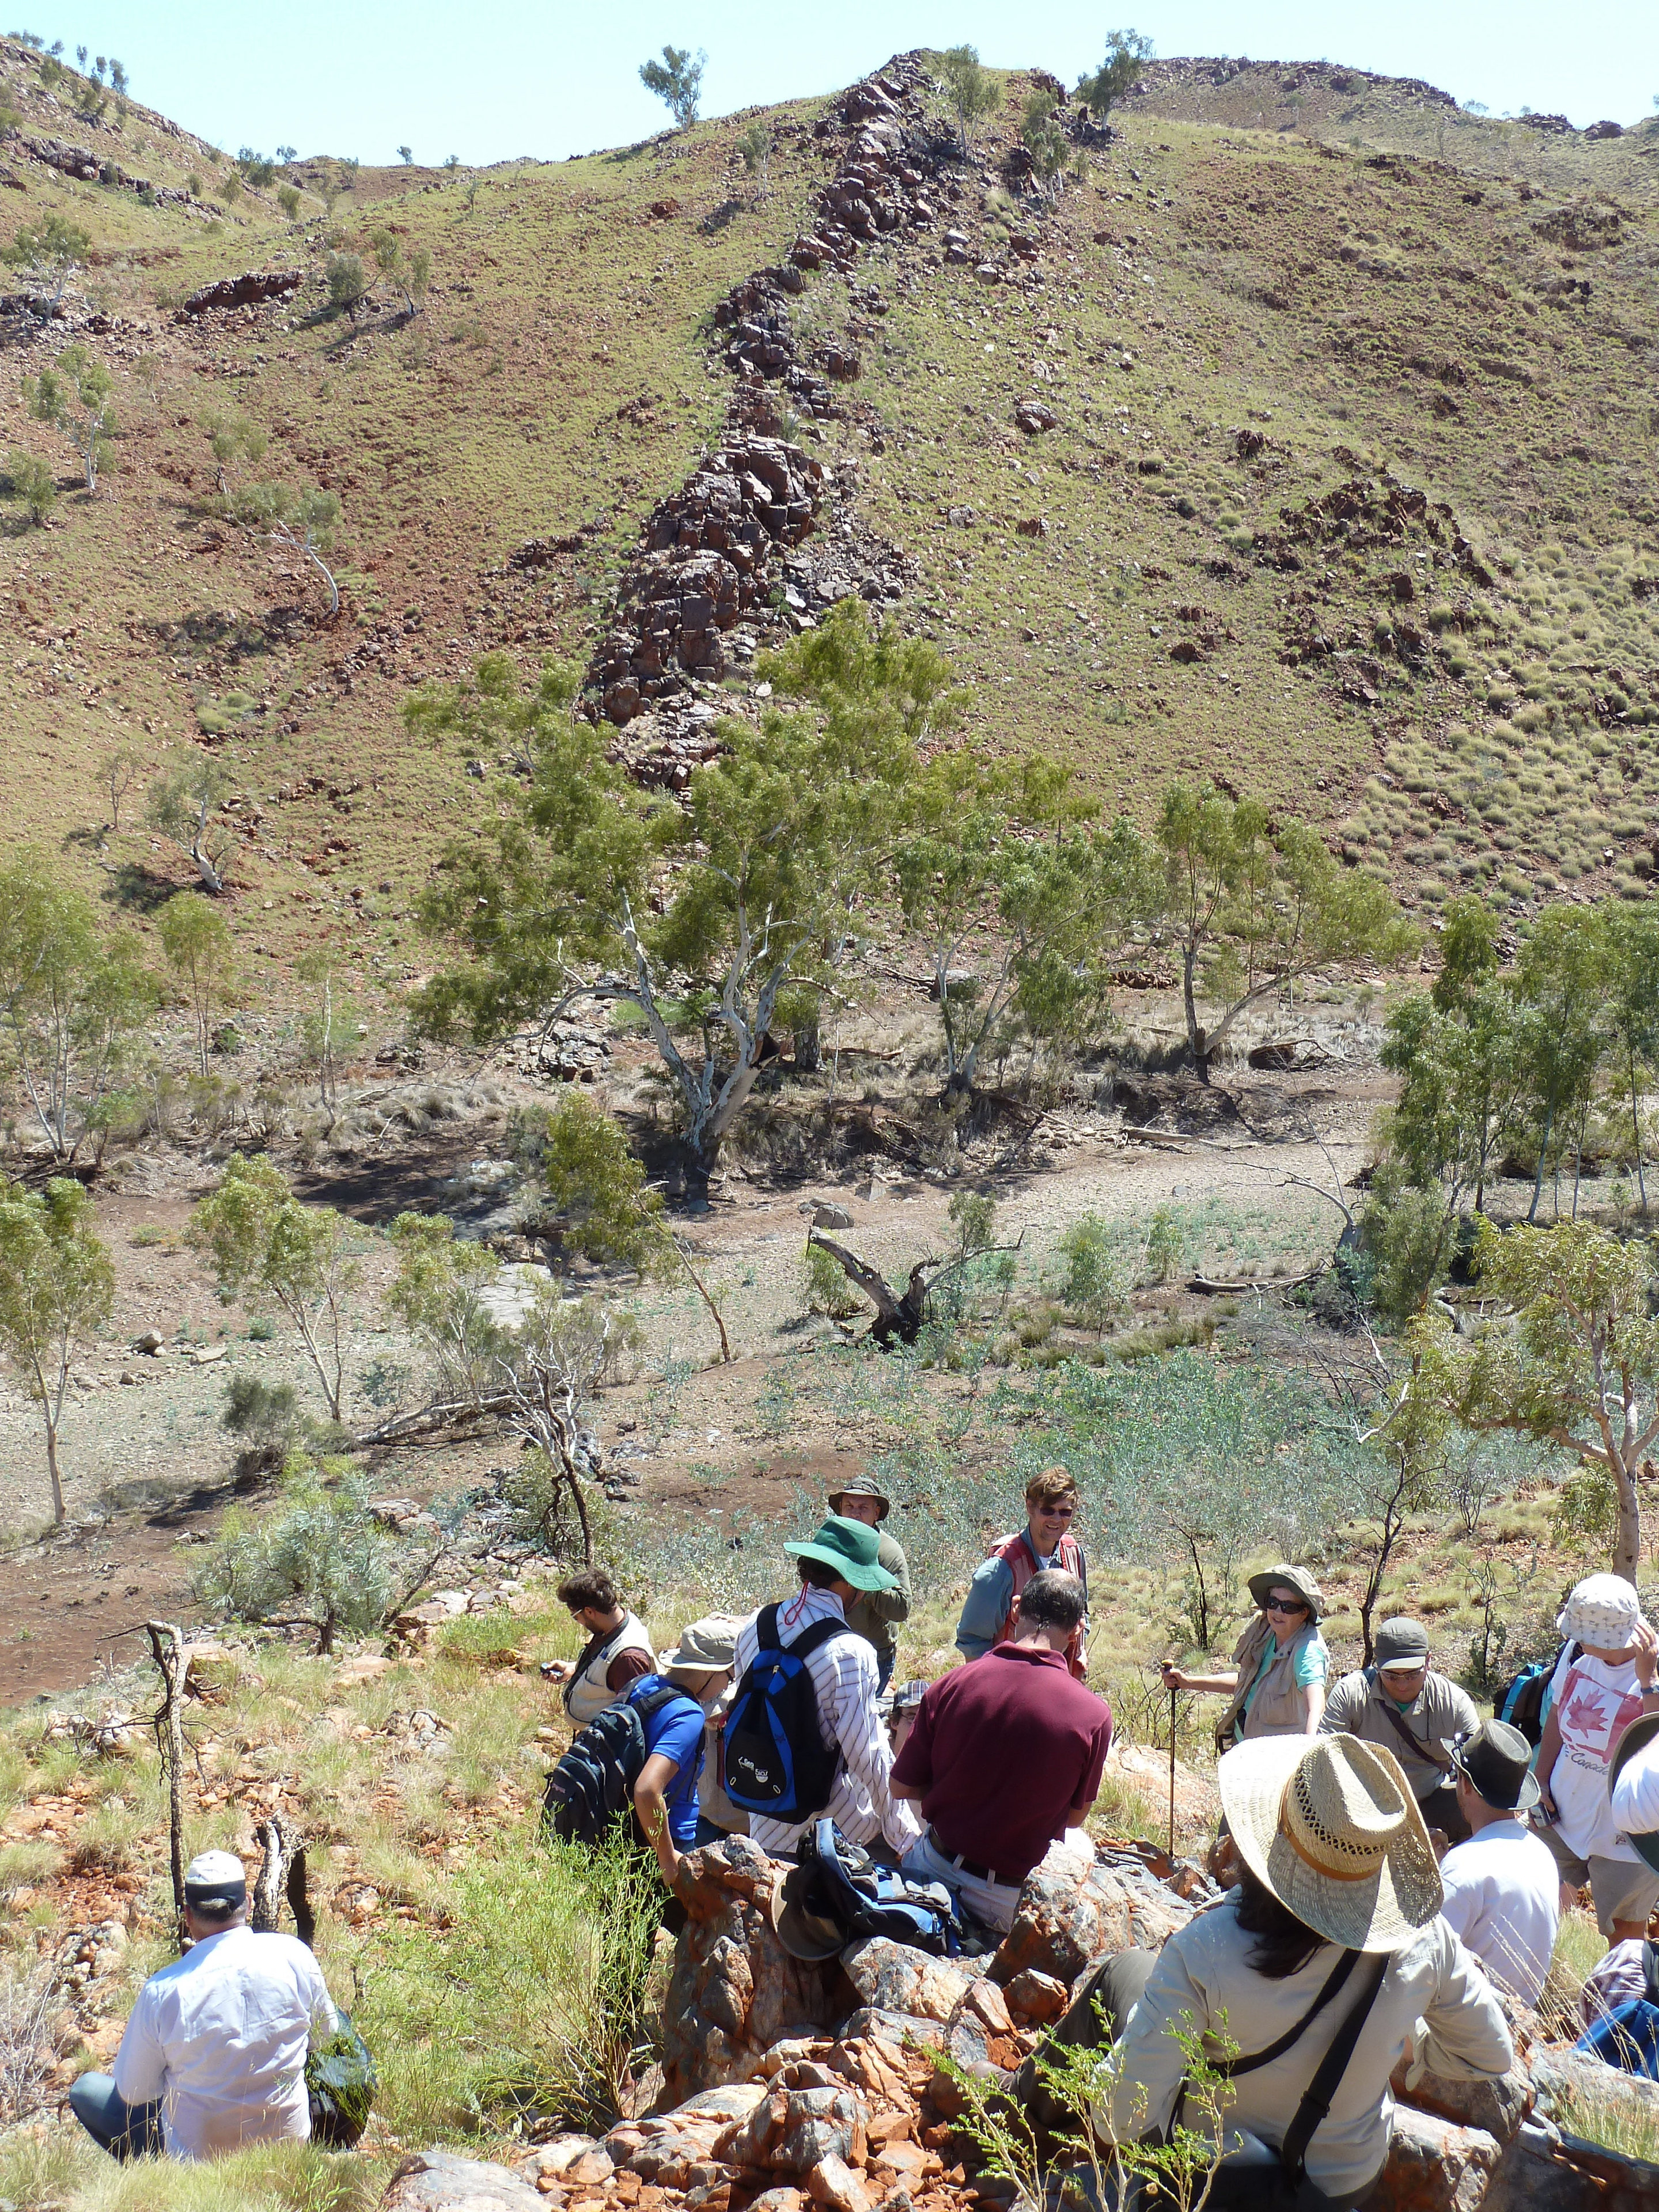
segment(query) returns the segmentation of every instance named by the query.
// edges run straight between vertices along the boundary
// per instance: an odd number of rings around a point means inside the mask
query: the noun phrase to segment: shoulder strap
[[[812,1623],[787,1648],[791,1656],[802,1660],[838,1635],[854,1632],[844,1618],[825,1618]]]
[[[1280,2160],[1293,2189],[1299,2188],[1304,2179],[1306,2154],[1314,2133],[1327,2117],[1389,1966],[1389,1954],[1380,1954],[1369,1961],[1359,1997],[1322,2058],[1280,2146]]]
[[[695,1704],[686,1692],[670,1683],[642,1696],[627,1695],[626,1703],[643,1723],[653,1717],[669,1704],[679,1698]]]
[[[1381,1692],[1377,1702],[1378,1709],[1407,1745],[1416,1755],[1438,1768],[1443,1777],[1451,1771],[1451,1763],[1437,1747],[1432,1737],[1426,1741],[1417,1739],[1393,1700],[1388,1697],[1386,1692]]]
[[[1212,2060],[1215,2070],[1232,2078],[1257,2069],[1276,2060],[1299,2040],[1315,2019],[1332,2002],[1348,1981],[1361,1954],[1354,1951],[1345,1949],[1306,2012],[1275,2041],[1260,2051],[1228,2061]]]
[[[777,1628],[779,1606],[775,1603],[762,1607],[757,1618],[757,1650],[778,1649],[781,1645]]]

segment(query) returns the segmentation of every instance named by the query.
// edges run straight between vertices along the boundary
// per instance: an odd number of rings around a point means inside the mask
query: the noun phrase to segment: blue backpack
[[[798,1866],[811,1871],[802,1877],[808,1908],[836,1924],[848,1943],[881,1936],[933,1955],[957,1956],[963,1949],[963,1930],[948,1891],[941,1884],[913,1884],[896,1870],[878,1864],[862,1848],[843,1838],[832,1820],[823,1817],[803,1834],[797,1848]]]
[[[837,1635],[854,1633],[844,1619],[813,1622],[787,1650],[780,1641],[777,1626],[779,1605],[763,1607],[757,1618],[758,1650],[738,1684],[724,1734],[724,1785],[732,1804],[750,1814],[791,1826],[822,1811],[829,1802],[842,1763],[839,1746],[825,1744],[814,1684],[805,1663],[809,1655]]]

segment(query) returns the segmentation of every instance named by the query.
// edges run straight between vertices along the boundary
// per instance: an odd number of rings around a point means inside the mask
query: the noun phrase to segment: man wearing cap
[[[871,1643],[877,1655],[878,1689],[885,1692],[896,1664],[898,1625],[907,1618],[913,1601],[907,1559],[901,1545],[880,1525],[888,1519],[891,1503],[872,1477],[859,1475],[826,1499],[831,1514],[863,1522],[878,1531],[878,1565],[893,1579],[891,1589],[861,1595],[848,1609],[848,1623]]]
[[[1067,1661],[1082,1631],[1086,1598],[1077,1577],[1047,1569],[1026,1583],[1012,1634],[980,1660],[945,1674],[925,1690],[910,1733],[893,1766],[892,1795],[921,1804],[927,1832],[903,1862],[903,1872],[915,1882],[944,1884],[977,1922],[1005,1932],[1012,1926],[1023,1883],[1068,1827],[1080,1826],[1096,1800],[1113,1727],[1107,1702],[1072,1678]]]
[[[1231,1700],[1217,1727],[1217,1746],[1224,1752],[1236,1743],[1269,1735],[1312,1735],[1318,1732],[1324,1711],[1329,1654],[1318,1626],[1322,1601],[1319,1588],[1308,1571],[1286,1562],[1249,1577],[1248,1588],[1259,1612],[1243,1632],[1233,1651],[1234,1667],[1201,1674],[1166,1662],[1161,1669],[1164,1686],[1169,1689],[1226,1695]]]
[[[137,1996],[110,2075],[84,2073],[70,2088],[70,2108],[94,2140],[119,2160],[160,2153],[197,2160],[234,2150],[248,2143],[309,2138],[311,2111],[303,2075],[311,2037],[325,2040],[337,2031],[337,2017],[313,1952],[295,1937],[248,1929],[246,1870],[234,1854],[218,1850],[200,1854],[185,1870],[185,1921],[193,1948],[149,1978]]]
[[[832,1515],[806,1542],[785,1544],[784,1550],[796,1561],[800,1587],[793,1600],[776,1608],[777,1639],[786,1650],[820,1621],[836,1631],[810,1650],[803,1662],[814,1689],[823,1741],[839,1753],[839,1767],[829,1803],[808,1817],[787,1825],[750,1811],[750,1836],[773,1857],[791,1853],[805,1828],[827,1814],[849,1840],[869,1847],[882,1838],[901,1855],[917,1840],[918,1825],[908,1806],[892,1798],[890,1789],[892,1754],[878,1711],[876,1658],[871,1644],[848,1626],[847,1610],[862,1595],[890,1588],[890,1579],[879,1564],[877,1531],[861,1521]],[[745,1621],[736,1641],[735,1668],[739,1690],[760,1647],[759,1615]]]
[[[1452,1753],[1457,1798],[1470,1838],[1447,1853],[1442,1862],[1443,1916],[1498,1989],[1528,2007],[1536,2007],[1548,1972],[1560,1920],[1560,1884],[1553,1856],[1521,1817],[1539,1802],[1540,1789],[1530,1766],[1532,1747],[1522,1732],[1496,1719],[1485,1722]]]
[[[1320,1724],[1322,1734],[1346,1734],[1389,1748],[1401,1762],[1429,1828],[1438,1829],[1455,1844],[1468,1837],[1453,1770],[1453,1747],[1479,1727],[1479,1714],[1467,1692],[1429,1665],[1429,1639],[1422,1624],[1402,1616],[1382,1622],[1376,1633],[1374,1665],[1346,1674],[1331,1689]]]
[[[723,1787],[722,1735],[732,1702],[736,1641],[743,1622],[735,1615],[714,1614],[696,1620],[683,1630],[675,1646],[658,1656],[661,1675],[696,1699],[704,1714],[703,1755],[697,1785],[697,1814],[694,1838],[697,1847],[715,1842],[727,1833],[748,1833],[749,1814],[732,1803]]]

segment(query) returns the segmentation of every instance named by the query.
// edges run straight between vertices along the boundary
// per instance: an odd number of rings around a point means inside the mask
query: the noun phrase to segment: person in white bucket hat
[[[1638,1593],[1630,1581],[1601,1572],[1579,1581],[1558,1618],[1557,1628],[1568,1642],[1550,1685],[1549,1705],[1535,1766],[1547,1826],[1540,1831],[1567,1888],[1577,1890],[1589,1883],[1600,1931],[1614,1945],[1643,1938],[1659,1899],[1659,1874],[1645,1862],[1621,1827],[1610,1800],[1609,1768],[1616,1747],[1632,1722],[1659,1711],[1659,1634],[1643,1619]]]
[[[1224,1754],[1217,1768],[1221,1802],[1242,1864],[1240,1887],[1170,1937],[1160,1954],[1119,1953],[1091,1980],[1083,2001],[1098,1996],[1115,2033],[1115,2085],[1095,2118],[1108,2140],[1133,2140],[1171,2126],[1187,2067],[1173,2031],[1189,2022],[1224,2057],[1224,2033],[1240,2049],[1231,2063],[1227,2152],[1211,2203],[1259,2202],[1275,2163],[1339,2208],[1354,2207],[1369,2193],[1387,2157],[1394,2109],[1388,2081],[1403,2051],[1441,2075],[1495,2080],[1513,2063],[1513,2045],[1501,2006],[1485,1973],[1439,1916],[1442,1888],[1426,1828],[1399,1763],[1389,1751],[1352,1738],[1277,1736],[1249,1741]]]

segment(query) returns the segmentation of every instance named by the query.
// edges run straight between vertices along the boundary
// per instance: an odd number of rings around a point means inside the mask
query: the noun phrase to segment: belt
[[[933,1847],[960,1872],[975,1880],[985,1881],[994,1886],[1019,1888],[1021,1880],[998,1874],[997,1870],[981,1864],[965,1856],[952,1853],[934,1828],[930,1826],[927,1832],[928,1839]]]

